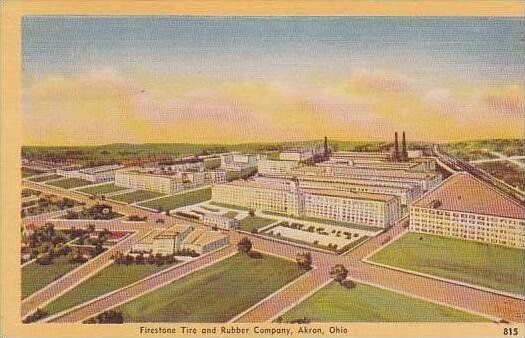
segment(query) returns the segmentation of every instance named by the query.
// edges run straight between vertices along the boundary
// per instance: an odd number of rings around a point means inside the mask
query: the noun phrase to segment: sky
[[[471,139],[523,137],[525,116],[524,90],[525,70],[525,26],[523,18],[399,17],[226,17],[150,16],[125,17],[55,16],[25,16],[22,22],[22,94],[23,140],[26,145],[83,145],[121,142],[142,143],[241,143],[320,139],[324,136],[344,140],[389,140],[395,130],[405,130],[411,140],[441,142]]]

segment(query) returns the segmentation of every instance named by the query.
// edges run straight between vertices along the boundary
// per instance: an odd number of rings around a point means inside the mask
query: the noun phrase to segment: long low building
[[[377,194],[321,189],[301,189],[297,180],[272,179],[268,178],[263,180],[236,181],[225,184],[217,185],[212,188],[212,200],[216,202],[241,206],[252,209],[279,213],[294,216],[307,216],[354,223],[379,227],[385,227],[390,226],[402,216],[400,199],[392,195]]]
[[[200,229],[192,232],[184,241],[183,245],[185,249],[193,250],[198,253],[202,255],[219,249],[228,245],[229,244],[229,240],[228,236],[217,231],[213,231],[201,230]]]
[[[171,174],[157,174],[142,170],[122,170],[115,173],[115,185],[133,189],[150,190],[168,194],[173,194],[188,189],[196,188],[202,186],[206,183],[205,178],[206,172],[175,172]]]
[[[73,167],[67,168],[56,169],[56,173],[67,178],[78,178],[86,180],[92,182],[97,183],[109,181],[113,180],[117,171],[125,166],[119,165],[104,165],[102,166],[93,167],[87,168],[77,168]]]
[[[264,175],[274,175],[291,174],[293,169],[299,166],[299,161],[289,160],[260,160],[258,164],[258,173]]]
[[[298,176],[301,175],[309,175],[326,176],[348,178],[353,178],[388,181],[412,184],[418,184],[424,192],[425,191],[431,190],[436,187],[441,183],[442,179],[441,175],[438,173],[412,172],[399,170],[391,170],[369,169],[360,168],[344,165],[319,165],[315,166],[305,166],[294,169],[293,174]]]
[[[410,230],[415,232],[432,234],[512,247],[525,248],[525,207],[521,205],[485,183],[466,173],[457,173],[446,180],[437,188],[416,201],[410,208]]]
[[[190,226],[175,225],[159,233],[152,231],[136,243],[132,245],[132,252],[145,252],[153,254],[157,254],[168,255],[173,253],[182,249],[182,241],[191,234],[194,228]]]

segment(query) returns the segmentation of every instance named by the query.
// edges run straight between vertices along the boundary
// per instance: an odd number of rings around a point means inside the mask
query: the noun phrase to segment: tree
[[[296,261],[300,269],[308,270],[311,269],[312,265],[312,258],[311,253],[307,252],[303,252],[305,253],[300,253],[296,255]]]
[[[249,216],[253,218],[254,216],[255,218],[255,211],[252,209],[250,209],[249,212]]]
[[[349,271],[341,264],[336,264],[331,268],[330,272],[330,276],[336,281],[341,284],[347,277]]]
[[[252,247],[252,243],[246,236],[239,241],[237,245],[238,249],[239,252],[247,254],[251,251]]]

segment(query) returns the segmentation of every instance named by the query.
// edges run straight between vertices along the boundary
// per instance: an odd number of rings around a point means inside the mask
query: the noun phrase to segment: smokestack
[[[399,161],[400,158],[399,153],[399,147],[398,138],[398,134],[399,133],[395,132],[395,150],[394,159],[397,161]]]
[[[328,157],[329,154],[328,145],[327,137],[325,135],[324,140],[324,156],[327,157]]]
[[[406,161],[408,159],[408,155],[407,151],[406,144],[405,132],[403,130],[402,135],[402,156],[404,161]]]

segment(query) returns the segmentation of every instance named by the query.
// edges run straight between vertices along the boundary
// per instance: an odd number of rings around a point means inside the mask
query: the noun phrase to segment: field
[[[525,169],[521,168],[517,165],[513,163],[506,161],[500,161],[496,162],[477,163],[475,166],[485,171],[491,175],[505,182],[510,185],[519,189],[525,192]]]
[[[51,265],[41,265],[34,263],[22,267],[22,298],[25,298],[57,279],[64,275],[78,266],[78,264],[70,264],[67,260],[67,256],[59,256],[54,259],[54,263]]]
[[[238,254],[232,257],[217,263],[209,267],[191,274],[183,278],[116,308],[116,310],[123,312],[124,322],[226,322],[302,274],[295,263],[272,256],[264,255],[260,258],[251,258],[247,255]]]
[[[39,170],[28,168],[22,168],[21,172],[22,174],[22,178],[24,178],[35,175],[41,174],[44,172]]]
[[[62,178],[62,176],[55,174],[48,174],[50,175],[41,176],[33,178],[29,178],[30,181],[37,182],[42,182],[55,179]]]
[[[71,177],[73,178],[68,178],[48,183],[47,184],[55,186],[66,189],[70,189],[79,187],[92,184],[94,183],[83,179],[77,178]]]
[[[246,178],[250,176],[251,176],[257,172],[257,169],[245,169],[239,172],[235,171],[227,171],[226,174],[226,180],[229,181]]]
[[[35,160],[44,160],[52,158],[58,161],[63,160],[74,160],[79,164],[88,164],[94,161],[98,163],[102,162],[125,161],[129,160],[133,161],[140,160],[149,161],[153,154],[159,160],[163,159],[170,160],[179,157],[191,155],[202,155],[232,151],[237,151],[245,153],[252,153],[264,151],[280,151],[287,148],[304,147],[314,147],[323,145],[323,139],[316,140],[273,143],[249,143],[233,145],[169,143],[162,144],[158,143],[132,144],[120,143],[96,146],[22,146],[22,157]],[[383,142],[346,141],[330,140],[331,145],[335,150],[376,151],[387,148],[392,144]]]
[[[225,217],[233,219],[234,218],[238,215],[238,212],[234,211],[229,211],[222,215]]]
[[[371,261],[437,276],[518,294],[525,295],[525,251],[523,250],[472,242],[468,242],[463,240],[422,234],[408,233],[371,257]]]
[[[99,186],[88,187],[83,189],[79,189],[79,191],[89,194],[99,196],[119,191],[126,189],[127,188],[117,186],[113,183],[107,183],[109,184],[97,185]]]
[[[270,224],[276,222],[276,220],[272,219],[255,216],[254,217],[248,216],[246,217],[240,221],[240,230],[248,231],[257,230]]]
[[[497,157],[489,153],[493,151],[509,156],[525,155],[524,143],[524,139],[497,139],[495,140],[487,140],[467,141],[463,142],[446,144],[443,148],[446,152],[453,156],[467,161],[492,158]]]
[[[143,206],[155,209],[170,210],[185,206],[202,202],[211,199],[211,188],[202,188],[204,189],[195,190],[187,192],[183,192],[176,195],[161,198],[141,204]]]
[[[163,195],[162,193],[144,190],[137,190],[139,191],[135,191],[118,195],[112,196],[109,198],[112,200],[123,202],[129,204],[146,200],[161,196]]]
[[[148,276],[168,268],[166,265],[160,266],[152,264],[138,264],[124,265],[112,264],[64,294],[47,305],[44,310],[50,314],[58,313],[97,297],[131,284]]]
[[[328,285],[300,304],[285,314],[282,319],[287,322],[305,318],[314,322],[478,322],[489,321],[488,319],[455,309],[406,296],[390,291],[381,289],[363,284],[357,284],[353,289],[347,289],[334,282]]]

